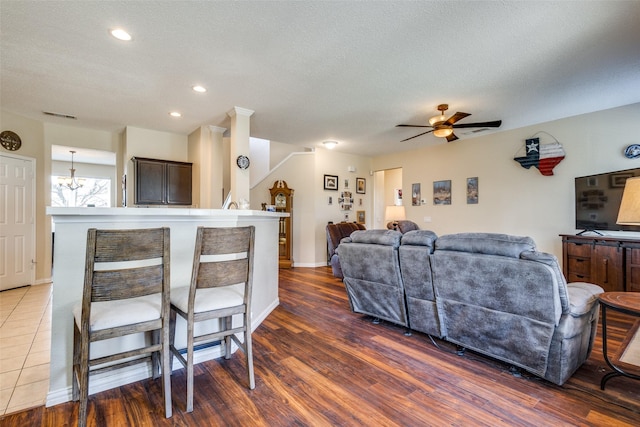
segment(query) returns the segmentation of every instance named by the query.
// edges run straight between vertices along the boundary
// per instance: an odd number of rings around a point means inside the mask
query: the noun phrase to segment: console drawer
[[[587,258],[582,258],[568,257],[568,274],[578,274],[584,276],[590,274],[591,268],[591,260]]]
[[[570,256],[585,257],[591,257],[591,244],[582,244],[568,243],[566,246],[567,250],[567,254]]]
[[[567,281],[568,283],[575,282],[590,282],[590,275],[585,275],[572,273],[570,272],[567,277]]]

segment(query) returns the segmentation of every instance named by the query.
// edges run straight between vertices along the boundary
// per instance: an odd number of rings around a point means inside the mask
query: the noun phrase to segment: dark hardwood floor
[[[256,390],[247,389],[242,353],[238,352],[229,360],[210,361],[196,366],[194,412],[185,414],[185,370],[175,371],[172,378],[174,414],[169,420],[164,418],[160,380],[146,380],[90,396],[88,425],[99,426],[447,426],[640,426],[640,382],[625,378],[610,379],[605,392],[599,389],[600,378],[609,370],[603,360],[600,330],[592,356],[564,386],[560,387],[525,373],[520,378],[511,374],[508,366],[470,352],[458,357],[453,346],[420,333],[404,336],[404,329],[387,323],[374,325],[368,317],[350,312],[343,284],[332,276],[329,267],[280,270],[280,305],[254,333]],[[71,402],[48,408],[40,407],[6,416],[0,420],[2,426],[61,426],[77,424],[77,403]],[[610,318],[613,346],[618,346],[632,321],[620,316]]]

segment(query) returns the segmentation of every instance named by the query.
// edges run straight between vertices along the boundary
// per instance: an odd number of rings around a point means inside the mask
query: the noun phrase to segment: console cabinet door
[[[593,249],[591,263],[593,283],[597,284],[603,288],[607,292],[621,292],[625,290],[624,286],[623,269],[623,255],[624,251],[621,247],[596,244]]]
[[[640,248],[627,248],[626,251],[626,291],[640,292]]]

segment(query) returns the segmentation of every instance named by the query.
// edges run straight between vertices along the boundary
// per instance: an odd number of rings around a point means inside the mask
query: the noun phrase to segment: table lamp
[[[636,177],[628,178],[625,185],[622,199],[616,223],[620,225],[640,225],[640,176]]]
[[[403,220],[406,218],[405,214],[405,210],[404,206],[400,205],[391,205],[386,207],[385,214],[385,220],[392,223],[394,231],[397,230],[398,221]]]

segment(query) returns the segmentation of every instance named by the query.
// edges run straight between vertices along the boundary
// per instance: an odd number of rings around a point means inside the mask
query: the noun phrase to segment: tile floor
[[[50,284],[23,287],[0,292],[0,416],[28,408],[45,404],[49,382],[49,373],[51,330],[51,298],[52,288]]]

